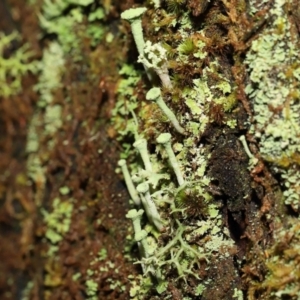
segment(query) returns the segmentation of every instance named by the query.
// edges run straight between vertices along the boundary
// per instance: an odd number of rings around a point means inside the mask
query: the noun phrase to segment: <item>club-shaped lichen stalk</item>
[[[248,157],[249,157],[251,164],[255,165],[258,161],[258,160],[251,152],[248,146],[246,139],[244,135],[241,135],[239,139],[241,142]]]
[[[122,168],[121,169],[123,174],[126,185],[129,193],[136,206],[140,206],[140,204],[141,202],[136,189],[133,183],[127,167],[126,162],[124,159],[121,159],[120,161],[119,159],[118,166]]]
[[[130,22],[132,32],[138,51],[139,54],[142,54],[143,52],[145,42],[144,42],[142,25],[141,18],[143,14],[143,13],[148,9],[144,7],[140,7],[138,8],[132,8],[125,11],[121,14],[121,18]]]
[[[175,128],[179,133],[184,134],[184,128],[181,127],[175,115],[168,107],[165,103],[162,97],[160,89],[155,87],[155,88],[150,89],[146,95],[146,99],[150,101],[155,101],[160,108],[168,118],[171,122]]]
[[[132,209],[126,214],[126,218],[128,218],[132,220],[134,230],[135,234],[135,240],[136,242],[140,242],[142,239],[143,238],[141,234],[142,230],[141,227],[141,223],[142,215],[144,214],[144,210],[142,209],[141,209],[137,211],[136,209]]]
[[[147,146],[147,142],[146,139],[141,138],[136,141],[135,142],[133,145],[139,152],[144,164],[146,171],[152,172],[152,167],[150,159],[148,152]]]
[[[149,184],[145,182],[143,183],[142,183],[137,186],[137,190],[140,194],[142,203],[149,221],[160,231],[162,230],[163,226],[163,224],[154,202],[151,197],[149,190]]]
[[[172,148],[171,143],[171,134],[167,133],[161,133],[156,140],[158,144],[162,144],[167,154],[171,165],[177,178],[178,183],[180,186],[184,184],[184,180],[182,175],[180,169],[178,162]]]
[[[144,210],[141,209],[137,211],[136,209],[132,209],[126,214],[126,218],[127,218],[132,220],[135,236],[134,238],[138,245],[142,244],[142,248],[143,256],[148,257],[150,253],[149,245],[148,244],[146,239],[148,234],[147,231],[141,229],[141,221]]]

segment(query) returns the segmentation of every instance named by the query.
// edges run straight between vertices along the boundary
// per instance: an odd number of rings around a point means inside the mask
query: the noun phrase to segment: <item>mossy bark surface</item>
[[[296,1],[281,0],[267,1],[204,0],[122,1],[34,1],[0,0],[0,30],[7,36],[15,30],[22,39],[12,41],[2,54],[4,60],[18,59],[24,70],[20,79],[21,91],[10,89],[18,76],[9,70],[5,78],[9,94],[0,95],[0,233],[0,298],[4,300],[28,299],[221,299],[298,299],[300,294],[299,256],[300,154],[299,84],[300,80],[299,52],[300,12]],[[131,221],[125,217],[128,211],[134,208],[118,165],[120,158],[126,160],[130,173],[149,184],[151,197],[157,207],[163,229],[157,231],[150,217],[143,216],[141,226],[147,233],[146,242],[150,249],[148,255],[135,240]],[[155,68],[144,69],[138,61],[138,54],[128,23],[119,17],[125,9],[143,6],[147,8],[142,20],[145,41],[150,41],[146,59],[156,61]],[[164,101],[184,130],[180,133],[156,104],[146,100],[146,94],[153,87],[159,87]],[[163,145],[156,143],[158,135],[171,133],[171,143],[177,165],[175,173]],[[133,145],[139,138],[145,139],[152,171],[144,170],[143,161]],[[161,86],[158,67],[162,65],[170,85]],[[165,51],[151,53],[151,45]],[[15,54],[25,45],[23,57]],[[182,175],[179,187],[176,175]]]

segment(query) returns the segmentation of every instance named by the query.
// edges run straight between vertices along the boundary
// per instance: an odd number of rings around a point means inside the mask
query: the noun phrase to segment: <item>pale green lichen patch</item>
[[[300,105],[298,89],[300,88],[298,75],[300,70],[298,63],[299,59],[299,38],[293,34],[287,14],[284,8],[285,0],[277,0],[269,13],[269,25],[252,44],[251,48],[247,55],[246,60],[248,68],[250,82],[246,88],[246,92],[253,103],[254,113],[254,123],[252,127],[252,131],[259,142],[260,152],[263,158],[274,166],[274,171],[282,175],[285,203],[291,205],[295,211],[299,211],[300,197],[300,162],[299,158],[300,152]]]
[[[137,97],[134,92],[134,89],[140,79],[141,74],[131,65],[124,64],[119,73],[123,77],[118,84],[117,92],[118,94],[118,100],[112,112],[112,123],[114,124],[114,128],[118,133],[117,139],[121,140],[125,136],[129,135],[134,136],[137,132],[137,125],[132,113],[138,106]],[[125,148],[129,148],[132,146],[124,143],[123,146]],[[125,118],[126,122],[123,122]]]
[[[100,21],[105,18],[105,9],[101,7],[91,12],[88,16],[89,23],[87,27],[85,23],[86,19],[85,14],[83,11],[88,6],[94,2],[90,0],[73,1],[69,0],[60,0],[55,2],[48,1],[44,1],[42,9],[42,14],[39,15],[40,23],[43,29],[49,33],[56,34],[58,40],[62,47],[62,48],[66,55],[72,55],[74,60],[82,60],[81,49],[82,40],[86,38],[91,40],[91,45],[94,46],[98,44],[105,35],[105,30]],[[63,13],[69,9],[68,13]]]
[[[189,226],[186,230],[192,232],[187,236],[187,240],[191,242],[197,242],[198,245],[201,245],[201,250],[205,253],[217,252],[221,253],[223,251],[225,257],[227,252],[229,251],[224,249],[234,249],[234,243],[229,236],[229,232],[227,228],[222,229],[222,222],[221,217],[218,213],[216,206],[211,204],[209,206],[209,210],[217,212],[217,214],[212,213],[206,220],[197,221],[197,223],[193,226]],[[208,242],[205,238],[208,234],[211,238]]]
[[[94,0],[60,0],[52,2],[53,1],[45,0],[44,3],[43,7],[44,9],[44,13],[47,18],[53,18],[62,15],[62,14],[67,7],[71,5],[76,5],[87,6],[94,2],[92,1]]]
[[[54,99],[53,93],[61,87],[61,81],[65,60],[64,62],[62,47],[56,42],[52,42],[44,51],[43,56],[37,67],[40,73],[38,82],[34,88],[39,94],[39,98],[37,104],[37,109],[34,114],[29,125],[26,152],[28,154],[27,167],[29,178],[31,178],[41,192],[42,192],[46,180],[45,173],[45,167],[43,167],[41,157],[45,158],[46,154],[44,150],[41,156],[40,141],[47,136],[55,134],[62,124],[61,115],[62,109],[60,105],[52,103]],[[36,192],[36,203],[39,204],[41,202],[42,194]],[[52,149],[55,143],[55,139],[49,139],[48,145],[49,149]]]
[[[35,74],[37,71],[37,61],[29,61],[33,57],[33,53],[29,49],[28,45],[24,45],[15,51],[8,57],[4,53],[10,46],[12,42],[21,39],[20,35],[16,32],[6,35],[2,32],[0,32],[0,96],[6,97],[18,94],[21,90],[22,86],[22,77],[30,72]]]
[[[38,66],[40,73],[39,80],[37,84],[36,84],[34,88],[40,95],[38,103],[38,107],[44,107],[51,103],[53,99],[53,92],[57,89],[61,87],[61,78],[65,62],[63,55],[63,51],[61,46],[57,42],[53,42],[43,51],[43,57]]]
[[[106,273],[115,274],[119,273],[120,266],[116,265],[113,261],[107,260],[108,256],[108,250],[105,248],[101,248],[95,255],[92,251],[89,255],[91,259],[87,270],[85,276],[85,292],[88,297],[86,299],[93,300],[97,300],[100,289],[101,289],[100,284],[100,277],[105,280],[109,287],[113,291],[117,290],[121,293],[125,292],[125,287],[123,283],[119,280],[112,277],[108,277]],[[94,278],[99,278],[98,280]]]
[[[41,209],[41,212],[44,218],[44,221],[47,227],[45,234],[45,236],[50,242],[54,247],[50,247],[49,250],[50,253],[53,254],[53,252],[57,251],[57,246],[64,236],[69,230],[71,222],[71,218],[73,209],[72,199],[65,200],[63,201],[58,198],[54,198],[52,207],[53,209],[50,213],[44,209]]]

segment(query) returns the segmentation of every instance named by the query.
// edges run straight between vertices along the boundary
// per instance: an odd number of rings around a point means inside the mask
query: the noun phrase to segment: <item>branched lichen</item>
[[[154,118],[156,113],[153,104],[145,100],[144,96],[136,96],[137,89],[129,79],[136,71],[123,72],[124,78],[121,83],[128,83],[119,95],[112,122],[115,129],[119,131],[117,137],[123,144],[122,158],[126,158],[129,172],[134,183],[139,187],[147,183],[148,197],[157,208],[158,214],[148,212],[142,221],[141,232],[147,231],[148,235],[143,235],[143,243],[147,242],[148,253],[153,253],[146,256],[142,254],[139,262],[143,268],[144,277],[135,278],[132,282],[131,296],[135,299],[142,299],[142,295],[149,291],[149,280],[155,280],[157,293],[166,297],[170,274],[175,274],[179,281],[186,284],[192,276],[203,283],[199,288],[194,290],[194,296],[200,295],[209,284],[202,272],[206,269],[213,268],[210,264],[210,258],[226,259],[236,252],[236,248],[228,230],[224,225],[220,211],[222,204],[212,204],[213,197],[209,190],[213,179],[208,176],[208,161],[210,157],[210,150],[207,144],[200,142],[200,137],[214,121],[233,130],[236,126],[236,120],[230,114],[236,105],[235,85],[231,78],[221,67],[221,61],[212,57],[210,63],[204,64],[209,55],[206,50],[204,31],[193,32],[189,14],[177,12],[178,33],[184,41],[178,44],[174,42],[171,50],[169,36],[161,33],[159,43],[146,42],[144,52],[138,59],[148,68],[152,68],[159,74],[158,68],[164,68],[163,74],[168,74],[167,65],[174,74],[167,81],[161,80],[165,90],[154,87],[147,93],[146,100],[153,98],[151,93],[158,91],[164,102],[163,109],[158,105],[171,122],[174,128],[168,129],[172,134],[166,133],[166,119]],[[146,145],[147,159],[140,160],[133,148],[140,140],[147,141]],[[219,107],[220,114],[227,115],[223,118],[215,117],[210,112],[213,106]],[[152,218],[161,219],[163,227],[156,226]],[[192,72],[198,68],[202,68],[201,75]],[[183,7],[182,3],[177,2],[176,6],[180,11]],[[147,213],[147,205],[142,202],[143,208]],[[183,134],[180,138],[177,133]],[[167,61],[170,56],[172,61]],[[174,89],[170,90],[171,85]]]
[[[10,47],[12,42],[15,41],[20,40],[20,35],[16,32],[6,35],[2,32],[0,32],[0,96],[6,97],[10,96],[15,95],[21,91],[22,85],[22,77],[30,72],[36,73],[37,69],[37,61],[29,61],[32,59],[33,55],[32,51],[30,51],[28,45],[26,44],[14,51],[7,57],[7,52]]]

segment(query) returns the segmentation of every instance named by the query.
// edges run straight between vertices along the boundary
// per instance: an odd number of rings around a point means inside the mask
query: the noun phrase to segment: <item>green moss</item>
[[[168,10],[173,13],[178,14],[182,11],[183,11],[183,5],[184,5],[186,1],[184,0],[166,0]]]
[[[253,291],[258,290],[263,299],[268,299],[272,300],[285,298],[288,299],[298,299],[300,296],[300,289],[299,285],[300,279],[300,272],[299,265],[295,262],[299,261],[300,251],[300,228],[299,219],[294,218],[290,218],[286,224],[283,224],[277,221],[274,236],[275,244],[270,248],[266,250],[267,256],[266,262],[267,274],[264,281],[253,286]]]
[[[180,44],[177,48],[180,54],[189,55],[193,53],[197,49],[195,43],[194,45],[194,41],[190,38],[188,38]]]

